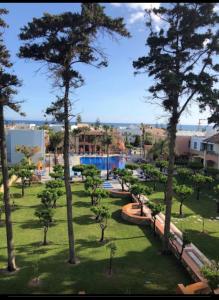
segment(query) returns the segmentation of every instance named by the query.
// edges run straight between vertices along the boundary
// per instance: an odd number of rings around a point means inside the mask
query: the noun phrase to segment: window
[[[197,142],[194,142],[194,149],[197,149]]]
[[[201,143],[200,150],[203,151],[205,150],[205,144],[203,143]]]
[[[213,144],[209,144],[208,147],[208,151],[213,151]]]

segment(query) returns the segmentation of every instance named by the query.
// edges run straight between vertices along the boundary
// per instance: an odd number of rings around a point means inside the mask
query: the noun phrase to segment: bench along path
[[[187,293],[191,293],[192,289],[194,290],[202,287],[205,291],[207,287],[206,280],[203,276],[200,271],[204,264],[211,264],[210,260],[192,243],[186,245],[183,252],[181,261],[190,274],[194,281],[200,284],[194,284],[190,286],[185,287],[179,283],[177,292]],[[170,229],[171,233],[175,235],[175,240],[170,242],[170,248],[174,255],[178,258],[178,252],[181,252],[182,246],[182,232],[171,222]],[[133,212],[131,211],[132,209],[131,203],[124,206],[122,210],[122,214],[123,218],[127,220],[136,224],[140,224],[135,221],[135,216],[138,220],[139,217],[133,207]],[[164,233],[165,215],[163,213],[159,213],[156,218],[156,231],[159,235],[162,240]],[[148,224],[153,227],[153,220],[151,216],[151,212],[147,205],[147,201],[148,201],[147,197],[142,195],[142,198],[145,200],[144,209],[143,209],[145,216],[144,218],[147,223],[141,222],[141,224]],[[136,197],[132,194],[132,198],[134,202],[138,202]],[[215,289],[215,294],[219,294],[219,289]],[[207,288],[207,289],[209,293],[209,289]]]

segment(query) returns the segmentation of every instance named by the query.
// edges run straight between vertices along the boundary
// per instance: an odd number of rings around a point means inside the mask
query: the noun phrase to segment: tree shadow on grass
[[[23,198],[22,195],[23,194],[17,193],[10,193],[11,200],[12,199],[16,199]]]
[[[77,201],[73,203],[74,206],[79,207],[91,207],[91,203],[84,201]]]
[[[78,191],[72,191],[72,195],[75,196],[77,196],[81,198],[88,197],[88,195],[86,191],[82,190]]]
[[[198,201],[196,198],[196,192],[193,193],[189,199],[185,200],[183,206],[185,206],[194,212],[193,213],[193,214],[197,214],[205,218],[217,217],[216,208],[217,207],[215,201],[213,201],[210,197],[212,193],[212,192],[207,190],[205,191],[202,190],[200,193],[200,198]],[[176,200],[180,206],[180,202],[176,199]]]
[[[77,251],[78,251],[89,248],[98,248],[103,246],[106,244],[104,244],[100,242],[99,243],[98,237],[94,237],[94,240],[77,239],[77,247],[76,245]],[[107,239],[106,241],[108,241]]]
[[[27,255],[17,255],[17,265],[21,267],[20,271],[12,276],[8,275],[0,276],[0,289],[2,294],[10,292],[18,294],[27,293],[37,293],[41,294],[48,293],[60,293],[77,294],[81,291],[85,291],[86,294],[145,294],[164,294],[175,293],[176,284],[180,282],[186,284],[191,283],[190,278],[182,272],[171,257],[156,256],[156,247],[149,246],[143,250],[129,251],[122,256],[116,254],[113,260],[113,274],[110,278],[108,275],[109,267],[109,251],[106,251],[106,244],[103,248],[103,257],[98,259],[94,257],[89,257],[78,254],[81,263],[77,265],[71,265],[66,262],[68,255],[68,250],[62,250],[54,254],[44,256],[44,254],[40,255],[38,262],[38,274],[42,280],[42,285],[34,288],[29,286],[28,283],[34,276],[34,261],[30,261]],[[81,249],[102,247],[102,245],[95,241],[79,240],[81,244]]]
[[[74,217],[74,222],[80,225],[87,225],[96,223],[95,220],[91,219],[92,216],[90,215],[82,215],[84,216]]]
[[[165,205],[164,200],[164,198],[160,198],[156,197],[156,198],[151,199],[151,201],[157,204],[160,204]]]
[[[181,217],[179,213],[171,213],[171,216],[180,220],[182,220],[188,217],[193,216],[194,216],[194,213],[184,213],[184,211]]]
[[[131,202],[132,200],[129,198],[117,199],[114,198],[110,199],[110,200],[113,205],[117,205],[121,207]]]
[[[25,205],[27,206],[18,204],[15,203],[14,208],[14,210],[25,209],[29,208],[27,209],[32,208],[36,208],[40,205]],[[12,208],[13,210],[13,207],[11,204]]]
[[[42,226],[39,222],[38,220],[27,220],[29,221],[16,222],[16,221],[12,223],[21,223],[20,228],[25,229],[38,229],[42,228]],[[59,219],[58,221],[55,221],[49,226],[52,227],[56,226],[59,222]]]
[[[198,230],[186,229],[186,231],[188,234],[189,238],[196,247],[202,252],[210,259],[214,259],[219,260],[219,251],[218,253],[219,245],[219,237],[213,236],[212,235],[219,232],[214,232],[210,231],[202,233],[201,230],[199,232]]]
[[[122,211],[121,209],[114,211],[111,215],[111,217],[119,223],[120,223],[132,226],[135,225],[136,227],[136,224],[134,224],[123,219],[121,215]]]

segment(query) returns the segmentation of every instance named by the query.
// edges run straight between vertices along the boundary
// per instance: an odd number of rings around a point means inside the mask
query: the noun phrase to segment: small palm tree
[[[107,180],[109,180],[109,147],[112,143],[112,135],[109,134],[110,128],[110,126],[106,125],[103,126],[105,133],[102,139],[102,144],[106,147],[107,159]]]

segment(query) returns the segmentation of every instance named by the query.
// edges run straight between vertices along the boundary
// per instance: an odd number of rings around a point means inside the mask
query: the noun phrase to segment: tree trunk
[[[140,209],[141,207],[140,215],[143,216],[143,203],[144,202],[140,201]]]
[[[178,120],[175,112],[175,116],[171,117],[170,123],[169,136],[169,155],[168,172],[167,185],[166,196],[166,200],[165,221],[164,233],[163,246],[163,254],[168,254],[170,253],[169,246],[169,235],[170,231],[171,215],[172,202],[173,192],[173,174],[174,170],[175,152],[174,152],[176,136],[176,128],[178,121]]]
[[[56,166],[57,164],[57,147],[55,147],[54,156],[54,162]]]
[[[43,245],[47,245],[47,234],[48,228],[46,227],[44,227],[44,238]]]
[[[185,247],[185,245],[182,245],[182,247],[181,251],[179,255],[179,259],[181,260],[182,259],[182,255]]]
[[[67,82],[65,86],[64,107],[64,114],[65,118],[64,123],[64,145],[63,149],[64,165],[64,177],[66,194],[67,210],[67,221],[68,229],[69,251],[69,258],[68,262],[71,264],[75,264],[76,262],[75,252],[74,235],[73,227],[72,210],[72,195],[70,181],[70,176],[69,155],[69,103],[68,105],[69,99],[68,101],[69,93],[69,82]]]
[[[1,104],[0,109],[0,141],[1,157],[2,173],[3,181],[4,193],[3,197],[5,209],[5,219],[6,227],[7,245],[8,263],[7,270],[11,272],[16,270],[15,256],[14,252],[13,233],[11,215],[10,196],[8,183],[9,179],[7,161],[6,141],[5,139],[4,120],[4,116],[3,107]]]
[[[91,205],[94,206],[94,198],[91,194]]]
[[[123,179],[121,183],[122,189],[123,192],[124,190],[124,184]]]
[[[101,227],[101,237],[99,241],[99,242],[103,242],[104,240],[104,235],[105,227]]]
[[[180,212],[179,213],[181,217],[182,215],[182,210],[183,200],[180,204]]]
[[[24,180],[22,180],[22,197],[24,197],[24,184],[25,184]]]
[[[58,200],[54,200],[52,207],[52,208],[56,208],[56,201]]]

